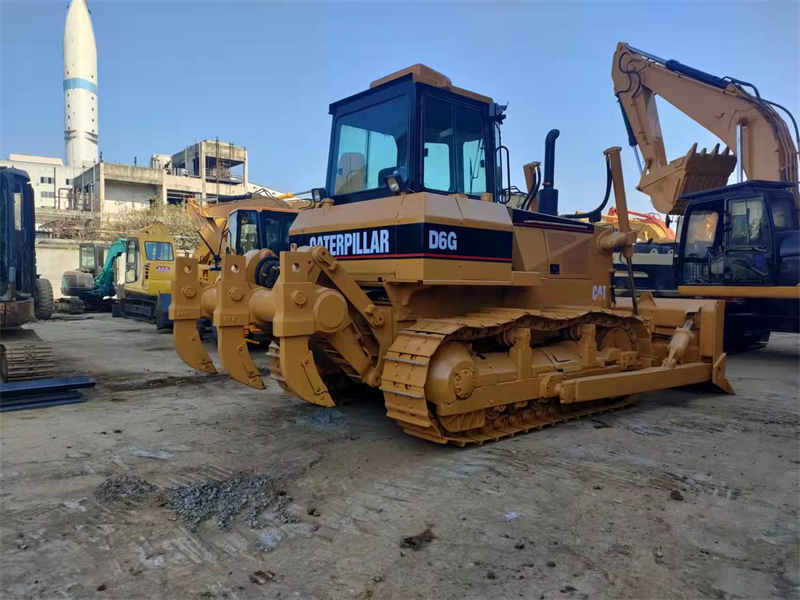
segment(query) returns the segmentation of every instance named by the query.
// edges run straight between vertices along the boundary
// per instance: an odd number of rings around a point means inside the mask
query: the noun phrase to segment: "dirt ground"
[[[373,398],[355,398],[339,409],[323,410],[285,395],[271,379],[260,393],[223,376],[195,374],[174,354],[171,336],[144,324],[99,315],[36,325],[40,335],[53,343],[62,374],[88,373],[99,382],[84,404],[2,414],[0,593],[3,598],[437,598],[800,598],[799,530],[800,468],[797,336],[775,335],[766,349],[729,358],[728,371],[736,397],[697,388],[646,394],[634,408],[479,447],[463,449],[438,446],[404,435]],[[285,504],[280,514],[267,511],[255,529],[240,514],[226,530],[211,519],[194,528],[158,502],[109,502],[95,497],[95,489],[113,475],[137,476],[164,490],[203,481],[226,481],[239,473],[277,476]]]

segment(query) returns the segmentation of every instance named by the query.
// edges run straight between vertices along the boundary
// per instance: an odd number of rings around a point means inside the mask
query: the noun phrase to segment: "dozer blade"
[[[172,299],[169,309],[169,316],[173,321],[173,337],[176,350],[183,361],[189,366],[196,370],[210,374],[216,374],[216,370],[211,359],[203,346],[200,334],[197,330],[196,323],[201,316],[201,303],[202,289],[200,285],[197,260],[192,258],[178,257],[176,263],[176,273],[172,283]]]
[[[643,175],[637,188],[651,197],[652,203],[659,212],[673,214],[683,214],[686,202],[680,199],[684,194],[725,186],[736,165],[736,158],[727,147],[721,154],[718,143],[710,154],[704,149],[698,154],[696,142],[686,155],[661,168],[651,170]]]
[[[323,382],[318,370],[312,353],[308,347],[308,336],[298,336],[280,338],[280,374],[272,373],[274,377],[279,377],[283,380],[283,384],[295,394],[308,402],[322,406],[331,407],[335,405],[327,387]]]
[[[251,293],[245,279],[246,260],[243,256],[228,255],[223,257],[221,273],[217,283],[217,303],[213,316],[213,323],[217,327],[218,351],[223,366],[231,377],[240,382],[257,389],[265,389],[265,385],[258,369],[252,360],[244,334],[244,328],[250,323],[249,304]]]

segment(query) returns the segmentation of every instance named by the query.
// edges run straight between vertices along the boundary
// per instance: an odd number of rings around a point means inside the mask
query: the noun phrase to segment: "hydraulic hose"
[[[610,198],[610,194],[612,186],[613,177],[611,167],[608,158],[606,158],[606,186],[604,198],[602,202],[598,207],[591,211],[586,213],[578,213],[566,215],[559,215],[565,218],[570,218],[574,219],[579,218],[588,218],[591,223],[598,223],[602,218],[602,211],[606,206]]]

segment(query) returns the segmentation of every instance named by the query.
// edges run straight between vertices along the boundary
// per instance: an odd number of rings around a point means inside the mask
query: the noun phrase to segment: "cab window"
[[[90,245],[81,245],[80,248],[80,261],[79,268],[90,271],[95,269],[94,258],[95,255],[94,250],[94,246]]]
[[[332,165],[334,186],[333,195],[339,195],[375,189],[382,187],[381,174],[390,174],[395,171],[404,179],[408,179],[407,164],[409,138],[408,133],[408,100],[406,96],[400,96],[387,101],[341,117],[337,121],[335,149],[336,162]]]
[[[708,210],[697,210],[690,214],[687,229],[685,244],[685,257],[702,258],[706,257],[708,250],[714,246],[719,218],[719,212]]]
[[[14,200],[14,226],[17,231],[22,231],[22,220],[23,188],[21,183],[15,183]]]
[[[172,244],[167,242],[145,242],[145,252],[147,260],[160,261],[170,261],[174,260],[174,256]]]
[[[295,217],[294,213],[275,213],[264,211],[261,213],[262,223],[262,227],[264,231],[266,248],[271,250],[276,253],[288,250],[289,229]]]
[[[783,231],[795,229],[795,206],[793,200],[789,198],[773,198],[770,202],[772,213],[774,227],[776,231]]]
[[[729,246],[738,246],[755,247],[766,245],[769,238],[769,227],[764,207],[764,201],[760,198],[747,199],[730,202],[730,223]]]
[[[250,251],[259,247],[257,215],[256,211],[244,210],[238,212],[238,219],[239,241],[236,250],[237,254],[243,255]]]
[[[487,191],[483,120],[480,111],[461,105],[431,97],[426,99],[425,114],[423,160],[423,184],[426,189],[448,193],[458,193],[477,196]]]

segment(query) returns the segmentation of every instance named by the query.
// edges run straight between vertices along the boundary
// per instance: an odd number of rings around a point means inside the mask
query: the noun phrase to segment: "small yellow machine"
[[[165,327],[167,310],[175,268],[176,253],[175,242],[167,226],[162,223],[155,223],[128,237],[126,242],[124,272],[124,284],[117,289],[118,300],[113,309],[114,315],[155,321],[159,327]]]
[[[201,242],[192,255],[198,262],[200,285],[204,289],[214,285],[219,274],[221,257],[227,254],[247,255],[256,260],[254,264],[258,272],[254,277],[264,286],[271,287],[277,277],[278,253],[289,248],[289,229],[298,212],[284,201],[282,197],[295,198],[290,194],[280,197],[261,194],[251,194],[247,197],[231,200],[202,204],[195,199],[189,199],[187,203],[188,216],[195,222]],[[252,343],[268,342],[272,327],[267,324],[245,326],[245,337]],[[193,337],[201,338],[200,332],[211,326],[211,318],[204,318],[193,329],[187,322],[177,323],[179,328],[192,329],[188,334]]]
[[[256,389],[265,388],[242,334],[246,325],[271,322],[274,341],[269,350],[271,376],[290,393],[322,407],[335,405],[319,367],[325,359],[354,381],[383,391],[386,412],[405,432],[438,443],[479,444],[585,416],[628,407],[639,393],[708,381],[730,392],[722,347],[723,302],[711,300],[655,300],[649,295],[617,302],[612,295],[612,253],[619,248],[629,258],[636,236],[629,224],[618,147],[605,151],[613,179],[620,230],[557,216],[557,195],[547,163],[537,212],[512,208],[495,200],[506,197],[496,145],[503,110],[489,98],[455,87],[447,77],[420,64],[373,82],[371,89],[332,104],[333,128],[326,189],[316,189],[317,208],[300,212],[290,231],[291,250],[280,253],[280,275],[271,290],[256,281],[256,261],[246,256],[223,256],[221,274],[213,288],[202,290],[195,259],[180,259],[172,291],[175,347],[187,365],[211,373],[215,367],[192,330],[197,317],[214,316],[220,358],[229,376]]]

